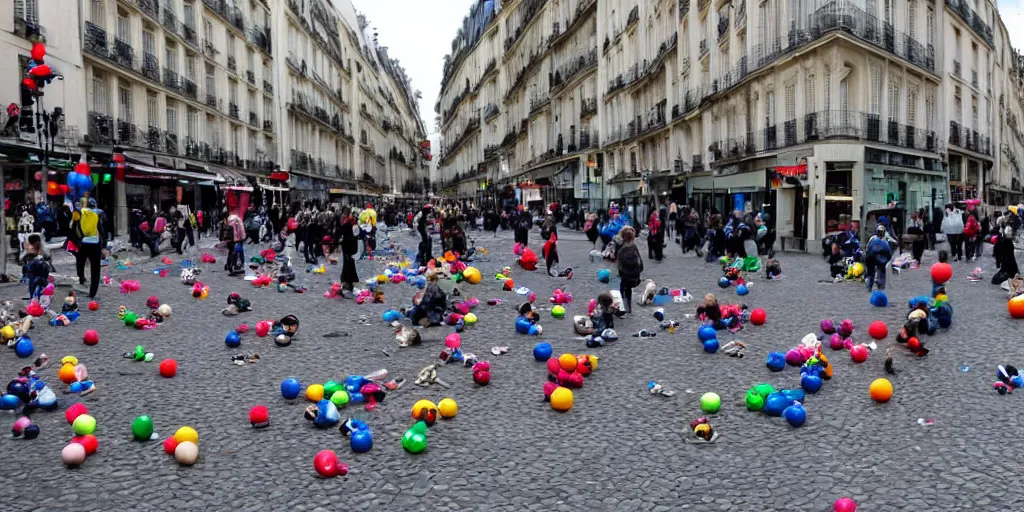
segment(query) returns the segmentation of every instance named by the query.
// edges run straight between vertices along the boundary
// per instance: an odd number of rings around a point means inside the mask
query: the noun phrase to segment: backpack
[[[643,264],[641,258],[640,253],[635,244],[623,246],[619,251],[617,259],[618,261],[618,268],[620,276],[626,278],[638,278],[643,269]]]

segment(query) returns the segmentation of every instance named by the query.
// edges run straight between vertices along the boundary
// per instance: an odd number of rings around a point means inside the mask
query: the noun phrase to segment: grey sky
[[[389,55],[399,60],[411,79],[414,88],[423,91],[419,109],[428,132],[433,131],[435,114],[433,109],[439,93],[444,55],[450,52],[451,42],[474,0],[353,0],[356,10],[365,14],[371,26],[377,28],[379,45],[388,47]]]

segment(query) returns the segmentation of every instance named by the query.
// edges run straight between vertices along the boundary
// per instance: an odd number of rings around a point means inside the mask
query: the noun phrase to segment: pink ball
[[[829,340],[829,347],[833,350],[840,350],[844,348],[843,340],[838,333],[832,333]]]
[[[791,366],[799,366],[806,362],[806,359],[802,353],[798,349],[795,348],[790,350],[786,353],[785,358],[786,362]]]
[[[92,346],[98,344],[99,340],[99,335],[97,331],[89,329],[85,332],[83,336],[83,343],[87,345]]]
[[[836,500],[833,505],[833,512],[855,512],[857,508],[856,503],[851,498],[843,497]]]
[[[799,347],[799,350],[805,361],[811,358],[815,353],[815,349],[805,345]]]
[[[256,324],[256,334],[260,337],[264,337],[268,335],[270,330],[270,326],[264,322],[260,322]]]
[[[823,319],[820,324],[821,330],[826,334],[831,334],[835,332],[835,326],[832,320],[828,319]]]
[[[554,357],[550,357],[546,362],[547,368],[550,374],[557,375],[561,368],[558,358]]]
[[[244,334],[248,332],[249,330],[249,325],[247,324],[239,324],[241,325],[237,326],[235,330],[240,334]]]
[[[461,344],[461,336],[457,333],[452,333],[447,335],[444,341],[446,347],[450,349],[456,349],[460,348]]]
[[[865,362],[868,358],[870,352],[866,345],[861,344],[853,347],[850,350],[851,359],[856,363],[861,363]]]
[[[531,291],[527,296],[527,298],[528,302],[533,303],[536,301],[536,295],[535,293]]]
[[[848,350],[852,349],[854,345],[853,340],[850,338],[847,338],[843,339],[843,347]]]
[[[558,388],[558,384],[550,381],[546,381],[543,386],[543,390],[544,394],[546,400],[549,399],[554,390]]]
[[[556,381],[564,386],[569,380],[570,374],[566,371],[564,369],[560,369],[557,374]]]

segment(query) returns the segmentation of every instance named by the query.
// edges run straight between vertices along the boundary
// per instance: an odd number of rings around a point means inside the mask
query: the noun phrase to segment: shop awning
[[[691,191],[720,191],[724,193],[729,192],[746,192],[765,189],[765,171],[761,170],[739,173],[725,176],[708,176],[690,177],[687,181],[687,185]]]
[[[257,186],[264,190],[276,192],[285,192],[289,191],[289,187],[280,185],[273,184],[269,179],[265,178],[257,178]]]
[[[221,179],[221,181],[231,183],[248,183],[248,178],[240,173],[236,171],[226,167],[215,165],[207,165],[210,171],[217,174]]]
[[[176,177],[180,177],[203,181],[225,182],[223,178],[219,176],[176,169],[166,169],[137,164],[130,164],[130,167],[136,171],[143,173],[157,176]]]

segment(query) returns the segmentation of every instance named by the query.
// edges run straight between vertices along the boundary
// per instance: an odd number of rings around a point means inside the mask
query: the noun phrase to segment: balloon
[[[876,340],[881,340],[887,337],[888,331],[886,324],[880,320],[876,320],[869,325],[868,332],[871,337]]]
[[[764,397],[756,393],[752,392],[748,392],[745,398],[745,402],[746,406],[749,411],[760,411],[764,407],[765,403]]]
[[[53,74],[51,69],[48,65],[44,64],[39,64],[29,70],[29,75],[33,77],[40,78],[44,78],[48,77]]]
[[[547,361],[551,357],[552,353],[552,347],[549,343],[545,342],[541,342],[534,346],[533,351],[533,355],[537,361]]]
[[[751,312],[750,316],[750,320],[751,324],[758,326],[763,325],[766,321],[766,313],[764,309],[760,308],[756,308]]]
[[[869,389],[869,394],[872,399],[877,402],[882,403],[888,402],[891,398],[893,393],[893,387],[890,381],[884,378],[878,378],[871,383]]]
[[[27,358],[31,356],[34,350],[32,342],[30,338],[23,336],[16,342],[15,347],[14,346],[16,355],[20,358]]]
[[[870,304],[876,307],[888,307],[888,300],[884,291],[877,290],[872,293],[869,300]]]
[[[473,373],[473,379],[476,384],[480,386],[487,386],[490,381],[490,375],[489,371],[478,371]]]
[[[195,464],[198,459],[199,451],[197,444],[189,441],[183,441],[178,443],[175,449],[174,454],[175,459],[179,464],[189,466]]]
[[[418,433],[413,433],[411,430],[406,432],[402,439],[402,445],[405,450],[411,453],[415,454],[423,452],[427,447],[427,443],[426,436]]]
[[[818,375],[810,374],[806,374],[801,377],[801,386],[804,391],[813,394],[818,392],[822,386],[822,380]]]
[[[35,91],[37,87],[34,79],[27,77],[22,80],[22,85],[30,90]],[[41,174],[37,173],[40,177],[36,180],[39,181],[41,177]]]
[[[698,332],[698,339],[702,342],[711,339],[717,338],[717,331],[712,326],[706,325],[700,328]]]
[[[798,349],[794,348],[789,350],[785,355],[785,362],[791,366],[799,366],[806,362],[806,358],[804,354]]]
[[[152,421],[148,416],[143,415],[134,419],[131,425],[131,430],[134,440],[139,441],[146,441],[150,439],[153,433],[154,429]]]
[[[786,357],[783,353],[779,352],[772,352],[767,355],[766,360],[766,365],[771,371],[776,372],[782,371],[785,367],[786,363]]]
[[[168,455],[173,456],[178,445],[177,441],[172,435],[164,440],[163,445],[164,452]]]
[[[550,395],[551,408],[559,412],[565,412],[571,409],[574,403],[574,397],[572,391],[565,387],[557,387]]]
[[[836,330],[835,326],[832,320],[828,319],[823,319],[820,324],[820,328],[824,334],[833,334]]]
[[[372,448],[373,442],[372,433],[367,429],[358,429],[350,435],[350,445],[353,452],[358,453],[363,453],[368,452]]]
[[[79,161],[75,167],[75,173],[87,177],[91,176],[91,172],[90,167],[88,163],[83,161]]]
[[[458,411],[458,406],[455,400],[448,398],[443,398],[437,405],[441,417],[445,419],[450,419],[455,417]]]
[[[308,386],[305,392],[306,399],[312,402],[318,402],[323,399],[324,395],[324,387],[319,384],[313,384]]]
[[[1007,305],[1008,311],[1012,318],[1016,319],[1020,319],[1024,318],[1024,295],[1019,295],[1014,297],[1009,300]]]
[[[577,366],[578,361],[574,355],[566,353],[559,356],[559,364],[562,369],[568,372],[574,371]]]
[[[269,426],[269,412],[266,406],[262,405],[258,405],[251,408],[249,414],[249,421],[253,428],[264,428]]]
[[[855,502],[851,498],[845,497],[841,497],[834,502],[833,507],[833,512],[856,512],[857,506]]]
[[[95,418],[87,414],[81,414],[72,423],[73,430],[77,436],[88,435],[94,433],[96,426],[96,422]]]
[[[174,438],[178,443],[189,442],[196,444],[198,444],[199,438],[197,431],[193,428],[188,426],[182,426],[174,433]]]
[[[776,392],[771,394],[766,398],[764,406],[762,410],[771,416],[782,416],[783,411],[793,402],[781,393]]]
[[[65,418],[69,425],[73,425],[73,422],[80,416],[84,414],[88,414],[88,409],[84,404],[80,403],[75,403],[69,407],[65,412]]]
[[[350,400],[350,396],[348,392],[343,388],[336,391],[331,395],[330,400],[335,406],[339,408],[345,406]]]
[[[30,55],[32,59],[38,63],[43,62],[46,55],[46,48],[44,44],[40,42],[34,42],[31,48]]]
[[[62,449],[61,456],[62,462],[69,467],[74,467],[80,465],[85,462],[87,455],[85,447],[77,443],[69,443]]]
[[[806,412],[802,405],[796,403],[791,405],[784,410],[783,415],[784,419],[793,427],[800,427],[806,422]]]
[[[719,342],[716,338],[712,338],[703,342],[703,349],[706,353],[710,353],[712,354],[717,352],[720,348]]]
[[[160,375],[166,378],[171,378],[175,376],[177,371],[177,362],[172,359],[165,359],[159,363],[159,371]]]
[[[851,359],[856,363],[861,363],[865,362],[868,358],[869,354],[869,349],[864,344],[860,344],[852,347],[850,350]]]
[[[58,183],[55,181],[47,181],[47,195],[58,195],[59,193]]]
[[[932,280],[938,285],[944,284],[952,278],[953,272],[952,267],[947,263],[938,262],[938,263],[933,264],[930,271]]]
[[[87,345],[92,346],[98,344],[99,340],[99,336],[97,331],[89,329],[85,332],[83,336],[83,342]]]
[[[228,333],[225,338],[225,343],[227,347],[232,348],[236,348],[240,346],[241,339],[239,333],[233,330]]]
[[[721,399],[719,395],[713,392],[709,392],[702,395],[700,399],[700,407],[703,412],[709,414],[717,413],[721,406]]]
[[[298,380],[293,378],[287,378],[280,384],[281,393],[284,398],[289,400],[297,398],[300,392],[301,386]]]
[[[79,444],[83,446],[87,455],[93,455],[98,449],[98,439],[92,435],[85,435],[83,436],[76,436],[71,439],[70,442]]]

